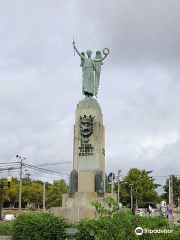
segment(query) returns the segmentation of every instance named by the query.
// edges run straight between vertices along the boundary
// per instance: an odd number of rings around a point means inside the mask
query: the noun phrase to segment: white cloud
[[[143,158],[149,160],[150,160],[156,157],[160,154],[161,154],[164,148],[168,145],[176,143],[179,139],[179,135],[175,132],[171,132],[164,136],[160,136],[148,137],[142,140],[141,145],[140,147],[136,149],[136,154],[137,152],[136,158]]]

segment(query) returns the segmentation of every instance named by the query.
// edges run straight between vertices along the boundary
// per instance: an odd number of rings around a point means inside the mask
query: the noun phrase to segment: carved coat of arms
[[[89,137],[93,134],[94,118],[95,117],[90,116],[92,115],[88,116],[84,115],[83,118],[81,115],[80,118],[80,134],[82,138],[82,142],[84,143],[88,143],[89,141]]]

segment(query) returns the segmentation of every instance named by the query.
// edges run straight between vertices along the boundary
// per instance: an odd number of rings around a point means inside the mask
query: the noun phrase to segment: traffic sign
[[[169,209],[168,212],[170,214],[172,214],[173,210],[172,212],[172,209]]]
[[[112,182],[112,178],[114,182],[115,178],[115,174],[111,172],[108,176],[108,181],[111,182]]]

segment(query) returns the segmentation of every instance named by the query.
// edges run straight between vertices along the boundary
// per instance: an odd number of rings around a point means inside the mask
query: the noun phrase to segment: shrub
[[[13,232],[12,234],[13,240],[58,240],[65,239],[66,236],[64,232],[64,228],[69,226],[66,220],[62,218],[54,216],[55,215],[42,213],[40,214],[29,213],[31,214],[27,214],[22,214],[18,216],[14,222],[13,227]]]
[[[135,232],[136,227],[140,227],[153,230],[164,229],[173,230],[172,226],[170,226],[168,221],[162,217],[143,217],[135,215],[132,215],[130,211],[119,211],[118,206],[113,199],[108,199],[108,203],[109,209],[105,209],[101,204],[97,203],[92,203],[93,207],[94,205],[100,217],[96,220],[89,220],[85,219],[80,222],[78,227],[80,231],[76,239],[81,240],[123,240],[127,239],[130,240],[134,240],[138,239],[142,240],[146,239],[147,240],[180,240],[180,229],[175,229],[173,233],[158,233],[151,234],[149,233],[137,236]]]
[[[0,236],[5,236],[9,235],[10,236],[12,232],[12,226],[13,222],[11,221],[0,221]]]

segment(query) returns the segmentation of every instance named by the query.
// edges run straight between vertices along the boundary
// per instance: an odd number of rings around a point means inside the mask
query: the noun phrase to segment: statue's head
[[[96,57],[94,58],[98,59],[102,59],[102,56],[101,51],[97,50],[99,51],[96,51]]]
[[[91,57],[92,53],[92,51],[91,50],[87,50],[86,52],[89,59]]]

